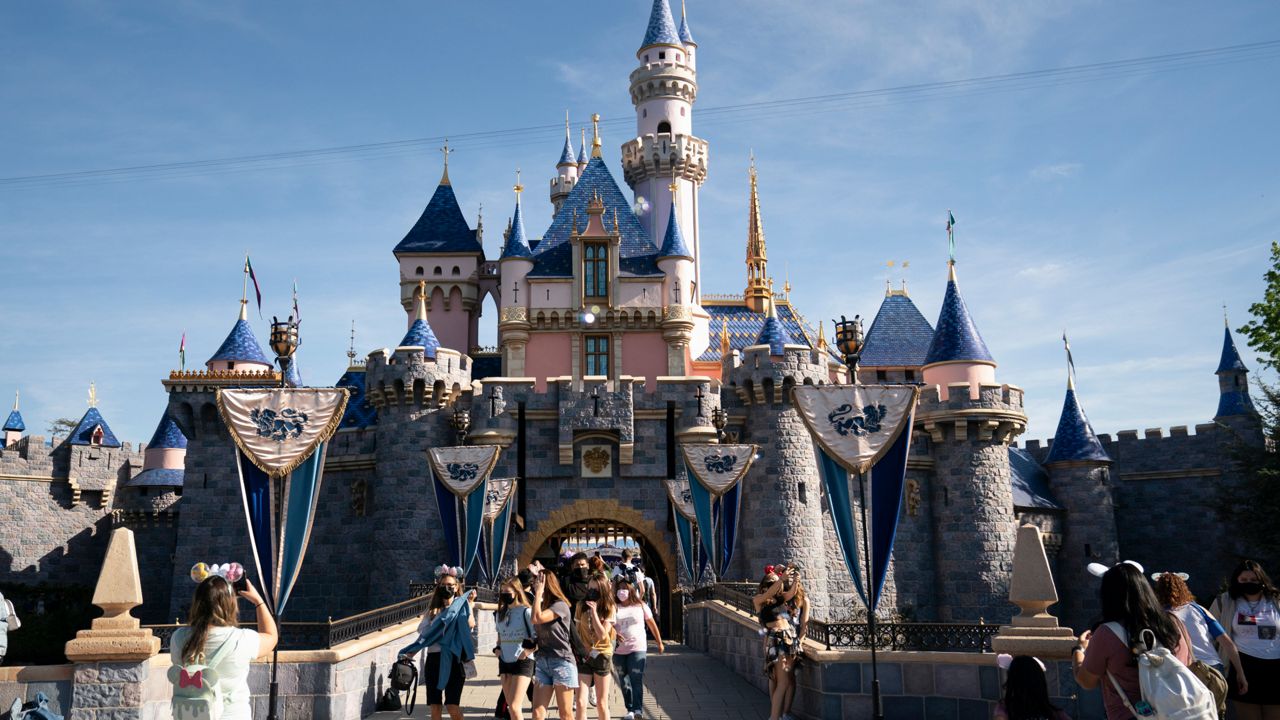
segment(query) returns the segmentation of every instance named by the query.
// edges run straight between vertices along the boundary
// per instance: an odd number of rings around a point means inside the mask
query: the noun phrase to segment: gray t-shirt
[[[567,603],[557,600],[548,608],[557,616],[552,622],[535,624],[538,646],[535,657],[541,659],[561,658],[573,662],[574,658],[569,632],[571,623],[570,616],[570,609]]]

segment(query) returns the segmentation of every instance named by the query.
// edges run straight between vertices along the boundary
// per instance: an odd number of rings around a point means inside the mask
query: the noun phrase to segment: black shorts
[[[512,675],[531,678],[534,676],[535,668],[535,662],[533,658],[527,658],[508,663],[499,659],[499,675]]]
[[[422,684],[426,685],[428,705],[459,705],[465,680],[465,671],[462,664],[455,658],[452,664],[449,679],[443,692],[438,689],[438,680],[441,667],[441,653],[428,653],[422,676]]]
[[[578,659],[577,664],[580,678],[590,675],[602,677],[611,674],[613,668],[612,655],[600,654],[593,658],[587,657]]]
[[[1239,702],[1262,705],[1280,705],[1280,659],[1263,659],[1240,652],[1239,654],[1242,668],[1248,682],[1248,692],[1244,695],[1240,695],[1237,690],[1234,668],[1232,668],[1228,681],[1229,697]]]

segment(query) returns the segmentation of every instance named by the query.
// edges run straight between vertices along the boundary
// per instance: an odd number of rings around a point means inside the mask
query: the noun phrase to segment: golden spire
[[[517,168],[516,174],[517,176],[516,183],[513,188],[513,189],[517,196],[517,202],[519,201],[519,197],[522,192],[524,188],[521,182],[521,169]]]
[[[596,113],[592,115],[593,131],[592,158],[602,158],[601,145],[602,145],[599,130],[600,115]]]
[[[728,355],[731,350],[730,338],[727,326],[727,320],[723,320],[721,324],[720,344],[721,356],[723,357]]]
[[[88,406],[91,408],[97,408],[97,401],[96,388],[95,384],[91,380],[88,393]]]
[[[747,286],[744,292],[744,299],[748,308],[755,312],[762,312],[766,310],[765,299],[772,296],[767,275],[767,255],[759,201],[757,175],[753,152],[750,157],[749,174],[750,191],[746,261],[748,271]]]
[[[455,152],[455,151],[449,148],[447,138],[445,138],[443,146],[439,149],[442,153],[444,161],[443,162],[443,172],[439,185],[451,185],[448,173],[448,160],[450,153]]]
[[[816,342],[818,350],[823,350],[827,349],[827,341],[825,337],[824,326],[824,322],[820,320],[819,324],[818,337]]]
[[[420,280],[415,293],[416,305],[415,320],[427,321],[427,314],[425,302],[426,294],[426,284],[425,280]]]

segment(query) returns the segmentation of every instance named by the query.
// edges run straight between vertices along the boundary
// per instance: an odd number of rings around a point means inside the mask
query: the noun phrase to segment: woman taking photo
[[[587,688],[594,689],[599,720],[609,720],[609,685],[613,666],[615,610],[611,584],[606,574],[601,572],[591,575],[584,600],[580,602],[574,614],[581,658],[578,666],[579,684],[576,695],[577,720],[586,720]]]
[[[256,658],[270,653],[278,642],[278,633],[274,619],[254,586],[245,579],[246,589],[237,594],[254,605],[258,631],[237,628],[238,611],[236,597],[230,582],[218,575],[210,575],[197,586],[191,605],[188,625],[176,630],[170,640],[172,664],[179,667],[208,663],[217,655],[217,662],[209,667],[216,672],[223,702],[222,720],[252,720],[250,692],[247,680],[251,662]]]
[[[799,591],[799,586],[793,584],[788,590],[773,566],[769,566],[753,599],[753,605],[760,623],[765,632],[765,674],[770,678],[770,720],[781,720],[784,714],[794,664],[800,652],[800,643],[791,619],[787,604],[794,600]]]
[[[797,686],[796,673],[803,659],[803,642],[807,636],[810,608],[806,593],[800,579],[800,569],[794,562],[786,566],[785,571],[775,568],[775,573],[783,579],[783,591],[793,593],[792,598],[784,603],[796,637],[797,656],[787,669],[788,688],[784,696],[782,711],[782,718],[791,718],[790,710],[793,704]]]
[[[1238,649],[1241,672],[1248,681],[1242,688],[1235,677],[1227,684],[1238,720],[1280,720],[1280,641],[1277,637],[1277,628],[1280,624],[1280,593],[1260,565],[1253,560],[1245,560],[1237,566],[1230,579],[1228,590],[1213,603],[1212,610]]]
[[[571,613],[570,606],[555,575],[535,563],[529,570],[535,574],[532,583],[534,598],[531,618],[537,635],[537,649],[535,653],[535,682],[533,716],[535,720],[543,720],[546,716],[547,708],[554,694],[561,720],[569,720],[573,716],[572,695],[578,684],[578,674],[570,638],[571,626]]]
[[[536,645],[531,608],[519,579],[512,577],[500,586],[498,609],[495,614],[495,624],[499,644],[494,651],[499,657],[499,673],[503,695],[506,701],[510,720],[523,720],[522,708],[527,689],[534,675],[534,652]]]
[[[1150,585],[1137,567],[1129,563],[1119,563],[1105,572],[1101,584],[1101,606],[1103,622],[1093,631],[1084,631],[1071,655],[1076,682],[1084,689],[1093,689],[1101,684],[1107,720],[1131,720],[1135,715],[1131,707],[1142,700],[1135,652],[1147,649],[1139,636],[1149,629],[1161,646],[1168,648],[1185,666],[1192,662],[1191,643],[1180,621],[1163,609]],[[1123,696],[1117,692],[1117,684]]]
[[[652,632],[660,654],[665,651],[658,627],[650,610],[632,582],[621,575],[615,584],[615,596],[617,600],[615,628],[618,640],[613,657],[613,661],[618,671],[620,688],[626,709],[624,720],[633,720],[642,717],[643,693],[643,680],[646,663],[647,648],[646,627]]]
[[[447,709],[452,720],[462,720],[463,716],[460,707],[461,696],[465,682],[465,671],[462,663],[455,655],[452,659],[444,691],[439,689],[439,681],[442,671],[441,648],[439,644],[426,646],[427,653],[422,672],[422,683],[427,689],[428,702],[433,720],[442,720],[442,707]],[[435,570],[437,581],[436,586],[418,629],[419,640],[402,650],[401,656],[411,656],[421,650],[426,641],[421,639],[438,616],[451,606],[455,599],[461,595],[460,569],[441,566]],[[468,627],[474,628],[474,618],[467,616]]]

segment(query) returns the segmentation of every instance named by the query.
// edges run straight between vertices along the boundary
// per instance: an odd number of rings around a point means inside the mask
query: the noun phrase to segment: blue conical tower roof
[[[1233,372],[1248,372],[1238,351],[1229,327],[1224,328],[1224,338],[1220,361],[1216,373]]]
[[[425,288],[420,286],[417,296],[417,307],[415,319],[404,337],[399,344],[400,347],[422,347],[426,358],[435,360],[440,344],[429,324],[425,304]]]
[[[654,0],[645,36],[641,46],[642,49],[653,45],[673,45],[678,46],[682,44],[674,18],[667,0]]]
[[[72,445],[91,445],[94,428],[99,426],[103,429],[102,447],[121,447],[120,443],[96,407],[90,407],[70,435],[68,442]]]
[[[147,446],[148,449],[185,449],[187,445],[187,439],[173,419],[166,412],[161,419]]]
[[[1069,382],[1059,423],[1045,464],[1072,461],[1092,461],[1109,462],[1110,459],[1097,438],[1079,403],[1073,383]]]
[[[658,254],[658,258],[680,257],[694,259],[685,242],[678,223],[675,203],[673,201],[662,246]]]
[[[585,133],[584,131],[582,138],[577,158],[577,165],[583,166],[587,164],[589,157],[585,140]]]
[[[770,354],[774,356],[781,356],[785,354],[785,346],[796,344],[785,326],[779,319],[777,315],[774,300],[770,298],[768,315],[756,339],[755,345],[768,345],[770,349]]]
[[[533,254],[527,239],[522,216],[520,198],[518,193],[512,220],[511,228],[502,252],[501,259],[520,258],[531,259]]]
[[[272,362],[266,358],[247,320],[247,304],[242,300],[239,318],[222,344],[215,353],[207,362],[223,361],[228,362],[248,362],[259,363],[270,366]]]
[[[696,44],[691,34],[687,20],[687,16],[683,11],[683,6],[682,9],[682,14],[678,34],[681,41],[685,44]]]
[[[925,360],[926,365],[935,363],[963,361],[995,363],[973,321],[959,292],[954,269],[952,265],[943,304]]]
[[[419,219],[393,251],[397,253],[483,253],[482,248],[474,230],[470,228],[462,213],[449,180],[446,167],[441,181]]]
[[[297,361],[295,356],[289,363],[285,375],[285,381],[289,387],[302,387],[303,385]]]
[[[568,129],[566,126],[566,134],[561,156],[558,162],[558,166],[567,165],[577,165],[571,142]]]
[[[4,431],[16,431],[20,432],[25,431],[25,424],[19,411],[15,409],[8,416],[3,428]]]

